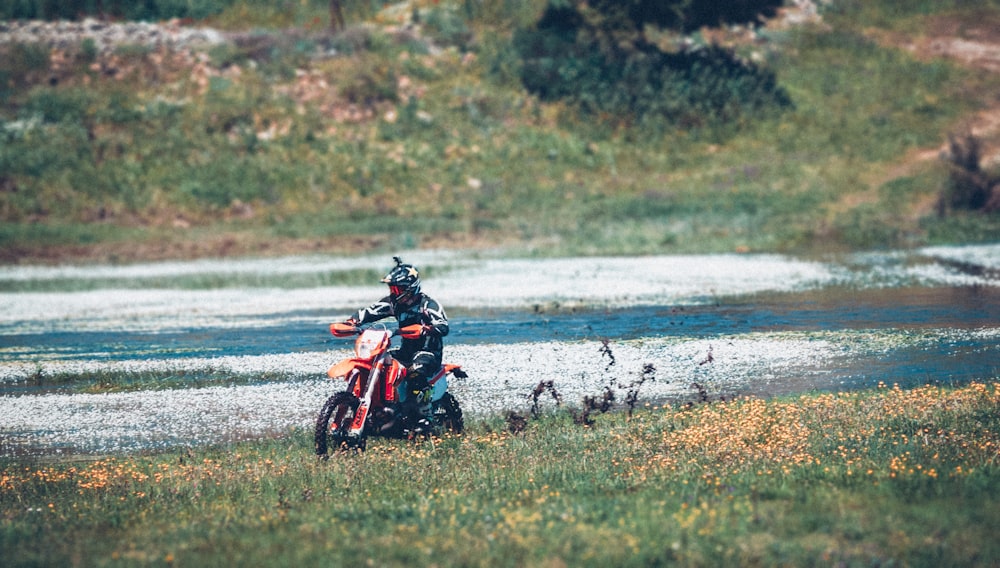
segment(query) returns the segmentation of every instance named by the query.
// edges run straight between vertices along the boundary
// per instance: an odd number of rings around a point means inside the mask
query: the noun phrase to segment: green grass
[[[0,539],[7,565],[221,565],[300,566],[304,564],[490,566],[610,565],[618,566],[825,565],[990,566],[1000,562],[1000,549],[992,531],[1000,520],[997,450],[1000,439],[1000,386],[994,383],[952,388],[880,388],[867,392],[811,395],[766,401],[750,399],[600,415],[593,426],[583,428],[562,412],[530,421],[524,433],[511,434],[499,418],[474,424],[466,435],[416,443],[376,441],[365,454],[336,455],[323,462],[312,457],[311,432],[293,431],[279,439],[145,456],[122,456],[75,462],[5,458],[0,484]]]
[[[138,372],[120,371],[107,371],[60,373],[45,373],[40,370],[18,382],[17,387],[27,387],[47,392],[100,394],[122,392],[155,391],[173,389],[195,389],[222,386],[255,385],[290,380],[289,374],[278,372],[257,373],[249,375],[209,369],[196,371],[142,371]]]
[[[278,274],[234,273],[205,273],[179,276],[117,277],[77,279],[27,280],[0,280],[0,292],[42,292],[55,291],[62,292],[113,289],[160,289],[197,290],[231,288],[309,288],[331,286],[365,285],[380,279],[381,272],[365,269],[349,270],[332,270],[328,272],[300,274]]]
[[[862,33],[864,22],[885,20],[910,31],[926,24],[930,8],[920,3],[896,18],[892,2],[847,5],[829,16],[830,28],[772,32],[760,53],[794,101],[794,109],[760,122],[687,130],[679,128],[624,128],[589,119],[561,103],[539,103],[520,87],[508,38],[510,29],[525,22],[523,10],[464,3],[479,42],[469,45],[473,58],[454,48],[431,56],[426,40],[355,26],[335,38],[320,34],[295,17],[302,36],[258,34],[257,40],[210,51],[208,64],[191,73],[194,59],[166,58],[147,50],[120,50],[117,75],[109,78],[91,68],[92,53],[68,60],[51,86],[49,64],[30,48],[8,47],[2,68],[9,81],[0,101],[0,187],[1,245],[31,253],[47,246],[74,243],[197,241],[206,235],[253,234],[261,241],[308,239],[327,242],[367,236],[385,248],[410,248],[462,236],[557,254],[806,250],[818,248],[875,248],[990,239],[1000,227],[997,216],[961,212],[942,220],[926,204],[947,183],[945,164],[933,162],[899,170],[909,151],[934,148],[998,86],[996,78],[943,61],[919,62],[905,51],[877,45]],[[340,47],[341,57],[313,60],[307,54],[324,45]],[[239,22],[240,3],[207,22]]]

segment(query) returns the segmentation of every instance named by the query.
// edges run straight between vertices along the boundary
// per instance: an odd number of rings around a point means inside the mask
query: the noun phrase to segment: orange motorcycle
[[[418,434],[461,433],[464,425],[462,411],[457,400],[448,390],[448,375],[464,379],[467,375],[458,365],[445,364],[427,381],[431,386],[431,402],[433,414],[431,432],[421,432],[409,427],[413,417],[405,416],[403,410],[407,395],[405,388],[406,368],[392,357],[391,343],[392,337],[399,335],[405,338],[421,332],[420,324],[391,331],[382,326],[362,330],[347,323],[334,323],[330,331],[337,337],[357,336],[354,348],[354,356],[339,361],[328,370],[327,375],[334,380],[347,382],[347,389],[331,396],[324,405],[317,418],[315,429],[315,448],[317,456],[326,456],[329,448],[365,450],[368,436],[411,438]]]

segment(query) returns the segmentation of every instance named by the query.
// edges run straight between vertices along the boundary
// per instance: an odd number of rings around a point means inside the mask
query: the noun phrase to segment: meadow
[[[1000,217],[977,211],[939,210],[952,172],[945,160],[927,158],[993,104],[998,78],[949,59],[919,57],[891,38],[922,38],[945,21],[968,31],[997,17],[998,3],[838,0],[823,9],[823,25],[761,28],[749,43],[738,32],[716,38],[774,70],[793,105],[780,114],[730,123],[640,126],[527,94],[510,41],[515,30],[532,24],[545,2],[414,1],[424,10],[421,26],[401,28],[408,16],[374,1],[346,2],[347,29],[327,32],[325,1],[205,0],[187,3],[189,22],[231,32],[234,41],[203,50],[168,51],[127,44],[103,54],[91,41],[64,52],[30,44],[0,44],[0,263],[107,261],[319,251],[337,253],[502,245],[512,255],[613,255],[878,249],[996,241]],[[886,385],[868,391],[643,405],[631,412],[592,413],[585,422],[567,409],[470,421],[465,435],[412,442],[376,441],[366,453],[314,458],[311,432],[295,429],[265,441],[84,458],[0,456],[0,548],[3,566],[261,565],[624,566],[818,565],[997,566],[1000,559],[995,527],[1000,526],[1000,382],[984,376],[985,383],[903,389]],[[195,290],[220,284],[196,276],[175,285]],[[343,282],[367,282],[373,275],[360,271],[342,276]],[[143,10],[185,4],[165,0],[142,2]],[[25,0],[2,9],[56,5]],[[250,276],[238,284],[267,285],[273,281]],[[164,285],[151,275],[135,287]],[[4,291],[27,291],[13,282]]]
[[[296,431],[269,441],[76,461],[5,458],[0,483],[0,543],[7,566],[65,565],[342,565],[539,566],[608,565],[623,566],[816,565],[995,566],[1000,560],[994,529],[1000,521],[998,459],[1000,455],[1000,384],[993,382],[954,387],[926,386],[910,390],[884,385],[866,392],[812,394],[767,400],[743,398],[676,405],[641,405],[633,411],[593,413],[586,422],[565,409],[475,422],[464,435],[414,442],[377,441],[364,453],[335,454],[325,461],[313,457],[310,432]]]
[[[741,32],[693,40],[729,44],[746,58],[771,68],[792,104],[779,114],[694,125],[633,124],[625,117],[591,115],[561,101],[541,101],[524,90],[510,39],[516,30],[532,24],[545,2],[420,2],[420,26],[401,26],[415,11],[380,10],[377,2],[346,2],[348,27],[335,35],[326,31],[326,2],[291,3],[223,2],[194,21],[235,34],[231,42],[200,50],[166,51],[130,44],[102,54],[93,43],[55,52],[30,43],[2,45],[0,103],[0,241],[6,262],[84,256],[105,246],[104,260],[123,261],[154,257],[281,253],[288,249],[350,252],[444,246],[508,246],[513,253],[560,255],[859,249],[989,241],[998,233],[997,215],[958,210],[942,216],[935,205],[949,185],[949,164],[931,156],[984,109],[997,87],[997,77],[943,58],[923,59],[883,38],[920,37],[946,21],[966,30],[997,16],[994,1],[972,8],[961,2],[837,2],[823,10],[823,25],[760,28],[748,42]]]

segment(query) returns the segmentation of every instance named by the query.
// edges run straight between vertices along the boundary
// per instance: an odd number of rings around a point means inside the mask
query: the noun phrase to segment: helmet
[[[412,265],[403,263],[399,256],[393,257],[396,265],[381,281],[389,286],[391,298],[398,303],[405,303],[416,297],[420,292],[420,282],[418,270]]]

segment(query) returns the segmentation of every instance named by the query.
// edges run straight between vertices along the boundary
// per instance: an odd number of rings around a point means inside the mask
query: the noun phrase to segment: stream
[[[568,406],[608,388],[622,394],[644,374],[639,399],[648,403],[845,390],[891,385],[956,384],[1000,379],[1000,244],[860,254],[814,259],[772,255],[712,255],[522,259],[444,251],[413,251],[403,257],[425,271],[424,290],[445,305],[451,322],[445,359],[462,364],[471,377],[451,385],[469,417],[525,408],[534,385],[551,379]],[[389,268],[389,257],[310,257],[237,259],[112,266],[0,266],[0,455],[104,455],[277,436],[308,428],[325,398],[339,388],[324,377],[326,367],[350,354],[351,342],[332,338],[326,327],[381,296],[381,285],[337,285],[338,275]],[[138,377],[147,387],[121,392],[81,392],[80,385],[99,382],[101,376]],[[147,388],[161,378],[172,380],[169,389]]]

